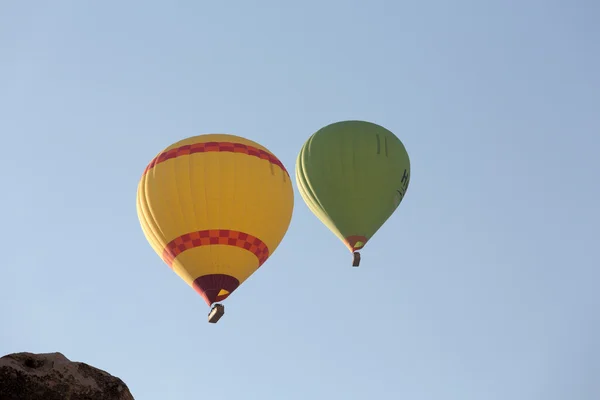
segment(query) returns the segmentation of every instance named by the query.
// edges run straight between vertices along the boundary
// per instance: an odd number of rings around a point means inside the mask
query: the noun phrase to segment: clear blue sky
[[[0,353],[60,351],[73,360],[84,361],[122,378],[139,400],[211,398],[258,399],[562,400],[596,400],[600,397],[599,186],[600,156],[600,6],[594,1],[340,1],[212,1],[55,1],[47,2],[3,1],[0,5],[0,133],[2,137],[0,219],[3,260],[0,272]],[[309,211],[296,191],[294,216],[286,238],[268,262],[225,302],[227,313],[217,325],[207,324],[207,304],[163,263],[146,242],[136,217],[135,198],[138,179],[149,160],[171,142],[200,133],[225,132],[247,137],[269,147],[291,171],[302,143],[321,126],[343,119],[364,119],[381,124],[399,135],[412,157],[412,180],[404,202],[364,250],[361,268],[353,270],[348,250]]]

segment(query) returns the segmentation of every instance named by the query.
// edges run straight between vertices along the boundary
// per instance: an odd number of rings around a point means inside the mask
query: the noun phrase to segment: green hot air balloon
[[[353,266],[358,266],[360,262],[359,252],[398,207],[405,195],[410,181],[410,162],[408,154],[402,142],[390,131],[376,124],[363,121],[342,121],[325,126],[312,135],[303,146],[298,156],[296,164],[296,179],[300,194],[309,208],[354,254]]]

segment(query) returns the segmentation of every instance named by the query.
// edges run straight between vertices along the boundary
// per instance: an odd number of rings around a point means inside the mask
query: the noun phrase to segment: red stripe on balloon
[[[212,245],[226,245],[239,247],[251,252],[256,256],[259,262],[259,267],[269,258],[269,250],[266,244],[258,238],[252,235],[242,232],[231,230],[218,229],[216,230],[205,230],[188,233],[176,238],[167,244],[163,251],[163,260],[171,267],[176,257],[185,251],[196,247]]]
[[[157,165],[165,161],[182,156],[199,153],[214,152],[228,152],[244,154],[256,157],[260,159],[265,160],[279,167],[289,176],[288,172],[281,161],[271,153],[258,148],[240,143],[226,142],[206,142],[204,143],[197,143],[178,147],[161,153],[151,161],[145,169],[144,174]]]

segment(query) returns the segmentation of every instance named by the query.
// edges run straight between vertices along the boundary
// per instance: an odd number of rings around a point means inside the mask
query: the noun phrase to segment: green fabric
[[[392,132],[378,125],[362,121],[343,121],[326,126],[311,136],[303,146],[298,156],[296,164],[296,181],[302,198],[314,214],[333,232],[344,242],[346,237],[353,235],[364,236],[369,240],[396,209],[404,197],[410,178],[410,160],[404,145]]]

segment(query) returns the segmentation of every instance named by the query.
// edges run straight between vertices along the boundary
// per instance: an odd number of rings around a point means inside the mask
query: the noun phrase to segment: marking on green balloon
[[[408,186],[410,177],[408,173],[407,169],[405,169],[403,175],[401,182],[405,192]]]

